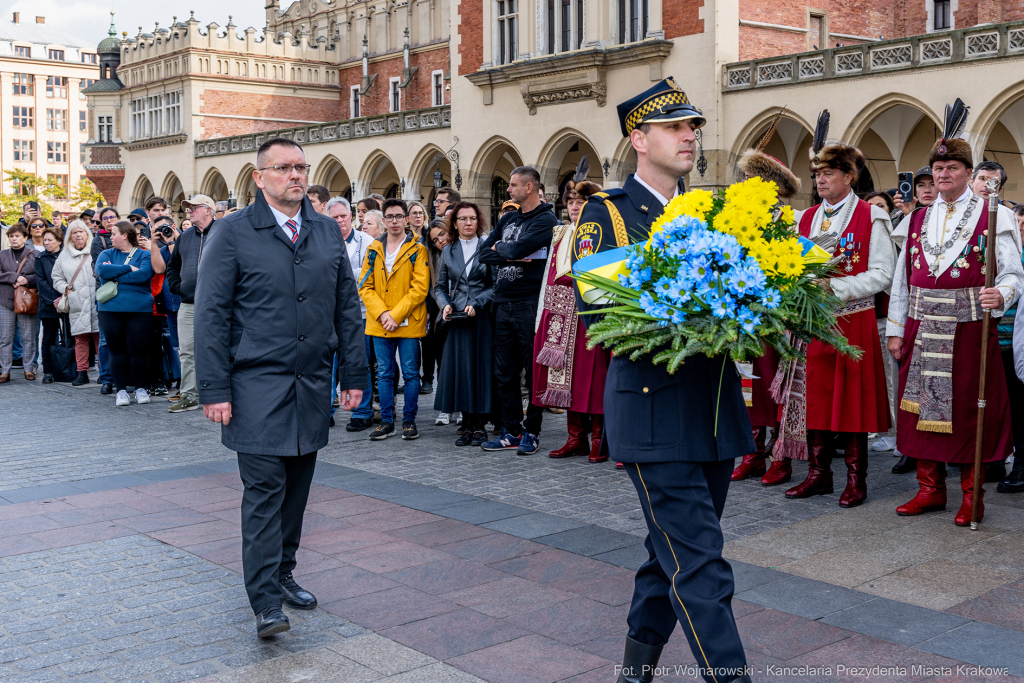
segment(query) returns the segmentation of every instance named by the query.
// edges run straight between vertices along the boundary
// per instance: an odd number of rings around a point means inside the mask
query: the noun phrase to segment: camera
[[[174,233],[173,229],[169,223],[162,223],[154,228],[155,231],[161,235],[166,239],[172,238]]]

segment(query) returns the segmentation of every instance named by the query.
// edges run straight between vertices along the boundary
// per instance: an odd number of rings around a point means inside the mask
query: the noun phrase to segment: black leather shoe
[[[43,384],[49,384],[53,383],[53,375],[49,373],[44,373],[41,382]]]
[[[911,458],[903,454],[900,459],[892,469],[892,473],[897,474],[903,474],[916,471],[917,467],[917,462],[915,458]]]
[[[356,418],[352,418],[350,422],[346,426],[346,430],[350,432],[356,432],[363,431],[373,426],[373,419]]]
[[[1008,476],[998,484],[996,491],[1002,493],[1019,493],[1024,492],[1024,456],[1016,454],[1013,468]]]
[[[456,446],[467,446],[471,445],[472,441],[472,430],[465,430],[458,438],[455,443]]]
[[[294,579],[290,572],[279,577],[279,582],[284,594],[284,602],[290,606],[299,609],[308,610],[317,607],[317,600],[310,592],[301,588]]]
[[[1000,482],[1007,477],[1004,459],[999,461],[991,462],[986,464],[984,479],[984,483],[991,483]]]
[[[112,383],[106,382],[102,384],[100,392],[101,394],[108,395],[113,393],[113,388]]]
[[[266,609],[260,612],[256,615],[257,623],[257,636],[260,638],[265,638],[290,630],[290,622],[280,607],[275,606]]]

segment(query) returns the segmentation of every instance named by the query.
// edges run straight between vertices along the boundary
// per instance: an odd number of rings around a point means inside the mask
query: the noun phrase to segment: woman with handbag
[[[442,252],[434,294],[440,313],[439,321],[448,331],[443,353],[434,408],[444,413],[463,412],[463,432],[456,442],[457,446],[478,446],[487,440],[486,421],[494,407],[493,360],[494,322],[490,304],[494,296],[495,274],[490,267],[478,262],[478,252],[485,229],[484,215],[476,204],[463,201],[454,205],[448,219],[448,244]]]
[[[53,269],[53,283],[55,291],[61,294],[55,304],[57,310],[69,316],[71,334],[75,340],[76,362],[78,374],[71,384],[75,387],[81,387],[90,383],[88,378],[90,341],[95,349],[99,349],[99,323],[96,299],[96,279],[93,272],[91,252],[93,241],[93,233],[85,221],[77,219],[69,224],[64,247]]]
[[[115,388],[117,406],[128,406],[130,402],[127,385],[135,387],[134,393],[137,404],[147,404],[151,401],[147,389],[149,373],[149,342],[151,335],[154,300],[150,285],[154,272],[151,265],[150,252],[139,248],[139,238],[135,227],[126,221],[118,221],[111,231],[112,248],[102,252],[96,262],[96,269],[101,285],[96,294],[98,304],[99,322],[111,354],[111,366]]]
[[[0,383],[8,383],[13,362],[13,343],[16,325],[20,330],[23,348],[24,376],[26,380],[35,380],[34,367],[36,339],[35,335],[38,294],[36,288],[35,261],[37,253],[27,242],[30,238],[29,229],[20,223],[8,228],[7,235],[12,247],[0,251]]]
[[[37,254],[35,264],[40,304],[37,308],[37,317],[43,331],[41,347],[41,361],[43,374],[42,383],[48,384],[54,382],[53,371],[49,357],[50,349],[56,344],[62,314],[54,307],[59,295],[53,287],[52,273],[62,248],[63,234],[60,228],[48,227],[43,231],[42,242],[45,251]]]

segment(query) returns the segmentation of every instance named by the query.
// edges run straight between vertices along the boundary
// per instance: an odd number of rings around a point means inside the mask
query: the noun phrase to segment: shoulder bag
[[[96,298],[99,303],[105,303],[116,297],[118,293],[118,282],[111,280],[103,284],[96,292]],[[137,250],[134,248],[127,255],[124,265],[129,265],[129,261]]]
[[[66,292],[61,295],[55,305],[58,312],[65,314],[70,313],[70,303]],[[81,261],[68,284],[73,290],[73,285],[76,279],[83,267],[86,261],[89,257],[89,254],[84,254],[81,259]]]
[[[38,289],[30,289],[21,285],[14,285],[14,314],[36,315],[38,308]],[[29,251],[32,247],[30,245],[25,247],[25,253],[20,263],[16,274],[19,276],[21,271],[28,259]]]

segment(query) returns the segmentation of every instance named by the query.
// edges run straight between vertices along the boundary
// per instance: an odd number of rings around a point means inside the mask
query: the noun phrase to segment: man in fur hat
[[[1000,211],[993,231],[985,202],[970,189],[973,154],[969,144],[958,137],[966,122],[968,110],[959,99],[947,108],[943,136],[932,147],[929,163],[940,195],[930,207],[917,209],[896,230],[906,240],[895,270],[886,330],[889,351],[901,363],[897,446],[901,452],[917,459],[918,494],[896,512],[908,516],[946,508],[946,463],[960,465],[963,500],[954,522],[963,527],[971,523],[981,345],[988,347],[986,372],[986,410],[983,439],[983,462],[1005,459],[1013,450],[1012,422],[1002,360],[998,347],[997,325],[990,325],[988,339],[981,339],[984,310],[999,318],[1019,297],[1024,286],[1024,272],[1013,234],[1017,226]],[[996,264],[985,264],[986,239],[996,238]],[[996,267],[994,288],[985,288],[985,268]],[[979,502],[979,521],[984,513],[983,500]]]
[[[770,387],[779,365],[780,357],[774,349],[766,345],[762,356],[752,362],[751,398],[747,406],[757,450],[745,456],[732,474],[733,482],[761,475],[763,485],[773,485],[788,481],[789,477],[777,468],[766,481],[766,461],[772,445],[767,442],[768,429],[772,429],[778,437],[778,405],[771,396]],[[746,150],[739,160],[738,168],[745,178],[759,177],[764,180],[774,182],[777,186],[779,199],[789,201],[800,191],[801,181],[781,161],[757,148]],[[775,481],[776,476],[785,478],[781,481]],[[772,130],[764,138],[770,138]]]
[[[843,449],[848,472],[847,484],[838,504],[845,508],[859,506],[866,500],[867,433],[889,431],[890,421],[880,340],[874,312],[874,295],[890,287],[895,263],[895,251],[890,235],[890,219],[885,211],[858,198],[852,188],[865,166],[865,158],[860,149],[827,139],[828,111],[823,112],[820,117],[812,146],[810,170],[822,203],[796,215],[801,235],[814,240],[829,232],[839,241],[834,253],[842,259],[838,274],[824,283],[844,304],[838,313],[838,325],[850,342],[864,351],[860,361],[840,354],[833,348],[817,341],[808,344],[804,373],[794,371],[795,390],[803,374],[803,391],[791,391],[784,409],[781,444],[775,447],[775,456],[805,458],[810,462],[805,481],[785,493],[791,499],[830,494],[834,491],[831,463],[838,447]],[[778,467],[788,469],[789,463],[784,461]]]

